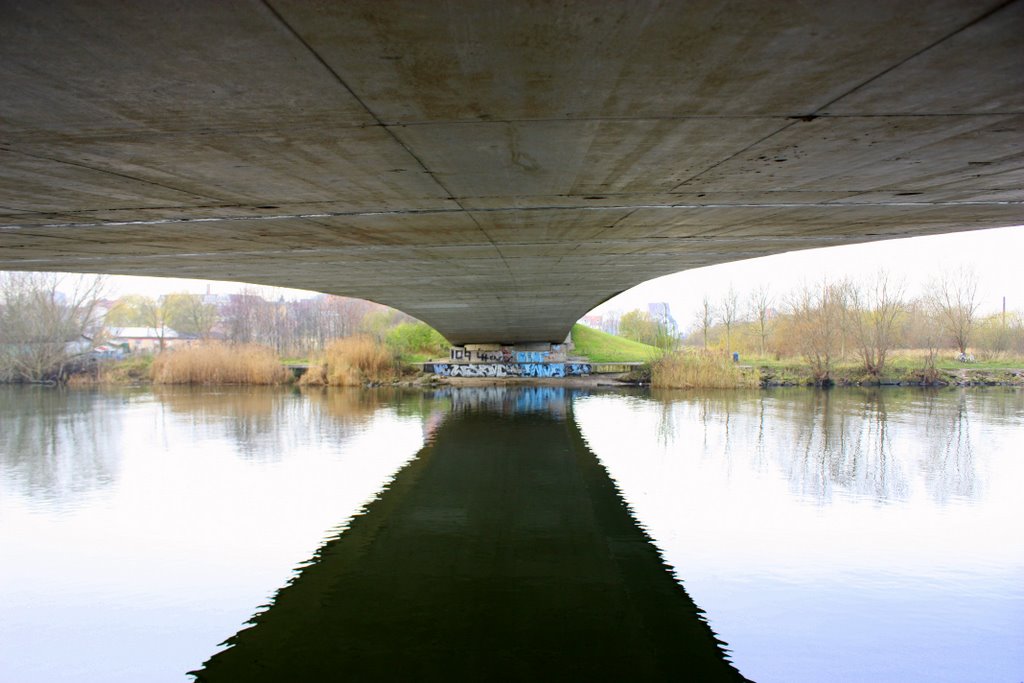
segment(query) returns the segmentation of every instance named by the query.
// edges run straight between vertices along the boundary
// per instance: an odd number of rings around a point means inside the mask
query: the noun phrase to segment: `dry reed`
[[[272,349],[256,345],[237,345],[205,344],[198,346],[161,353],[154,359],[152,371],[153,382],[159,384],[242,384],[267,385],[285,383],[290,376]]]
[[[684,350],[666,355],[652,363],[651,386],[658,388],[754,388],[759,386],[759,378],[756,370],[739,366],[732,362],[727,356],[713,352]]]
[[[359,386],[371,383],[387,382],[399,377],[399,370],[393,355],[385,345],[368,336],[354,336],[333,341],[326,348],[322,359],[317,363],[312,365],[299,381],[301,385]]]

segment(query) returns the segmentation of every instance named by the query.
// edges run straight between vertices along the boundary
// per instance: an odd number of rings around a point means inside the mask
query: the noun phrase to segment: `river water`
[[[868,390],[654,393],[601,392],[544,387],[446,388],[438,391],[224,389],[82,390],[0,386],[0,680],[20,683],[72,681],[495,680],[1024,681],[1024,392],[1017,390]]]

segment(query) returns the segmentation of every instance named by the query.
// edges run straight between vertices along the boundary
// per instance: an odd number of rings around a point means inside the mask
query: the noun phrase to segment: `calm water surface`
[[[0,386],[0,681],[481,680],[555,680],[578,674],[623,680],[890,681],[1024,681],[1024,394],[1018,391],[869,391],[634,394],[577,392],[552,388],[480,388],[421,393],[374,391],[294,392],[275,390],[71,391]]]

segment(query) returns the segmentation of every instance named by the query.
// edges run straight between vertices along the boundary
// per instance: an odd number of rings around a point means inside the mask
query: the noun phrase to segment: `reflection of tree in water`
[[[22,495],[62,504],[112,484],[118,475],[122,455],[117,437],[123,396],[102,395],[89,391],[69,391],[56,388],[17,387],[0,387],[0,475],[13,482]]]
[[[214,438],[225,437],[235,444],[239,454],[244,458],[259,461],[275,461],[281,457],[283,442],[287,441],[286,431],[281,426],[289,423],[285,418],[288,409],[284,401],[286,394],[279,389],[270,387],[237,387],[220,388],[190,387],[159,387],[154,387],[154,394],[164,408],[177,416],[183,417],[200,438]]]
[[[718,392],[656,393],[652,396],[661,402],[658,438],[664,443],[677,442],[685,449],[700,443],[704,458],[724,458],[727,468],[743,462],[761,471],[772,461],[782,470],[796,494],[825,503],[841,492],[885,503],[906,500],[911,496],[911,482],[920,468],[929,494],[940,504],[955,498],[975,498],[982,493],[970,430],[971,413],[983,416],[986,423],[1018,424],[1024,411],[1024,394],[980,391],[940,392],[916,389],[876,388],[870,389],[797,390],[725,395]],[[913,458],[924,451],[919,463]]]
[[[378,410],[388,407],[394,407],[399,414],[420,413],[415,396],[389,389],[321,388],[290,390],[273,387],[226,387],[222,388],[158,387],[154,393],[162,405],[197,431],[200,438],[227,438],[241,457],[256,462],[276,462],[301,445],[312,444],[322,446],[339,445],[364,430]]]
[[[328,438],[335,443],[340,443],[365,430],[379,411],[387,409],[400,417],[417,417],[425,419],[434,407],[429,395],[421,391],[390,388],[363,389],[359,388],[328,388],[310,387],[302,390],[300,395],[305,403],[303,419],[306,424],[306,434],[315,434],[318,439]]]
[[[929,449],[922,466],[928,491],[938,503],[943,504],[954,498],[976,499],[981,493],[974,453],[971,441],[968,396],[967,392],[959,390],[953,400],[932,393],[926,401],[924,409],[927,417],[926,430]]]
[[[795,492],[822,501],[829,501],[837,490],[883,502],[889,502],[908,499],[910,491],[908,475],[892,452],[892,436],[885,395],[879,390],[840,392],[829,390],[817,390],[809,393],[804,401],[794,405],[788,420],[792,428],[792,447],[776,449],[783,468]]]
[[[751,466],[760,469],[765,465],[764,430],[765,395],[758,391],[726,390],[696,390],[692,391],[654,390],[650,396],[661,404],[658,428],[658,441],[665,445],[676,444],[689,450],[694,442],[699,440],[704,458],[725,458],[726,466],[732,468],[734,459],[738,462],[745,457],[749,457]],[[758,446],[752,450],[730,448],[734,441],[741,443],[755,442]]]
[[[881,390],[799,391],[748,392],[655,392],[652,397],[662,402],[659,436],[663,442],[675,441],[684,447],[701,441],[703,458],[721,458],[728,469],[742,462],[760,472],[777,465],[786,476],[796,494],[824,502],[840,491],[881,501],[905,500],[910,494],[909,477],[893,449],[892,425],[889,416],[890,395]],[[697,427],[703,433],[684,433]]]

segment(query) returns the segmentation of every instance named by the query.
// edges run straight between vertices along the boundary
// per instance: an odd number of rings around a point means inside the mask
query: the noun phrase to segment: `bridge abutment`
[[[556,378],[585,376],[591,374],[592,368],[590,363],[580,359],[573,359],[570,354],[572,345],[568,340],[560,345],[545,342],[510,344],[469,344],[451,347],[447,361],[425,363],[424,371],[446,377],[529,378]]]

